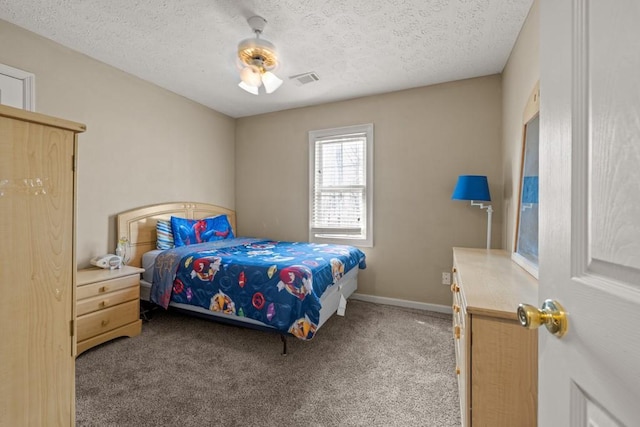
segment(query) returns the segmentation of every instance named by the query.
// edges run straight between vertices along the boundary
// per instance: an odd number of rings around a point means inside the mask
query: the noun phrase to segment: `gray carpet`
[[[76,359],[77,426],[434,426],[460,426],[459,406],[450,316],[358,301],[349,301],[345,317],[332,316],[309,343],[289,337],[287,356],[281,356],[282,344],[278,335],[225,325],[172,312],[157,312],[138,337],[117,339],[83,353]]]

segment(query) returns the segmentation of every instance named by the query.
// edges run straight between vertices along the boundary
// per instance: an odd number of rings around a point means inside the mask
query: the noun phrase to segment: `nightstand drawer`
[[[78,318],[77,321],[77,340],[81,341],[106,332],[135,321],[139,320],[139,300],[134,300],[109,308],[91,313]]]
[[[90,313],[118,305],[125,302],[139,299],[139,286],[133,286],[120,291],[107,293],[90,298],[79,300],[77,304],[76,313],[78,317]]]
[[[135,286],[139,287],[139,275],[131,275],[108,280],[102,281],[85,285],[78,286],[76,290],[76,297],[78,301],[84,299],[116,291]]]

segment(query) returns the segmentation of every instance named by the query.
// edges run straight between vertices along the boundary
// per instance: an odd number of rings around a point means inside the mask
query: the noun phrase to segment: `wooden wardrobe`
[[[85,130],[85,125],[0,105],[0,398],[0,426],[25,426],[29,425],[72,426],[75,420],[75,303],[75,216],[77,135]]]

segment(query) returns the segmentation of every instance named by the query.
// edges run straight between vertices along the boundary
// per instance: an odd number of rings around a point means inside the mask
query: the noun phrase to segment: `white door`
[[[34,80],[34,75],[30,73],[0,63],[0,104],[31,111],[35,111]]]
[[[640,0],[541,0],[540,33],[541,84],[540,133],[540,238],[539,303],[548,298],[558,300],[568,312],[569,330],[560,340],[542,328],[539,333],[539,426],[640,426],[640,24]]]
[[[0,73],[0,104],[11,106],[17,108],[23,108],[24,103],[23,82],[22,80]]]

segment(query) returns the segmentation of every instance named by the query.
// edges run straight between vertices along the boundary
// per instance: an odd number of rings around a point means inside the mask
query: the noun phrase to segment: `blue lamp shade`
[[[529,203],[538,204],[538,196],[539,192],[538,188],[538,184],[539,176],[525,176],[523,180],[522,199],[522,203]]]
[[[460,175],[451,198],[455,200],[491,201],[487,177],[486,176],[470,175]]]

